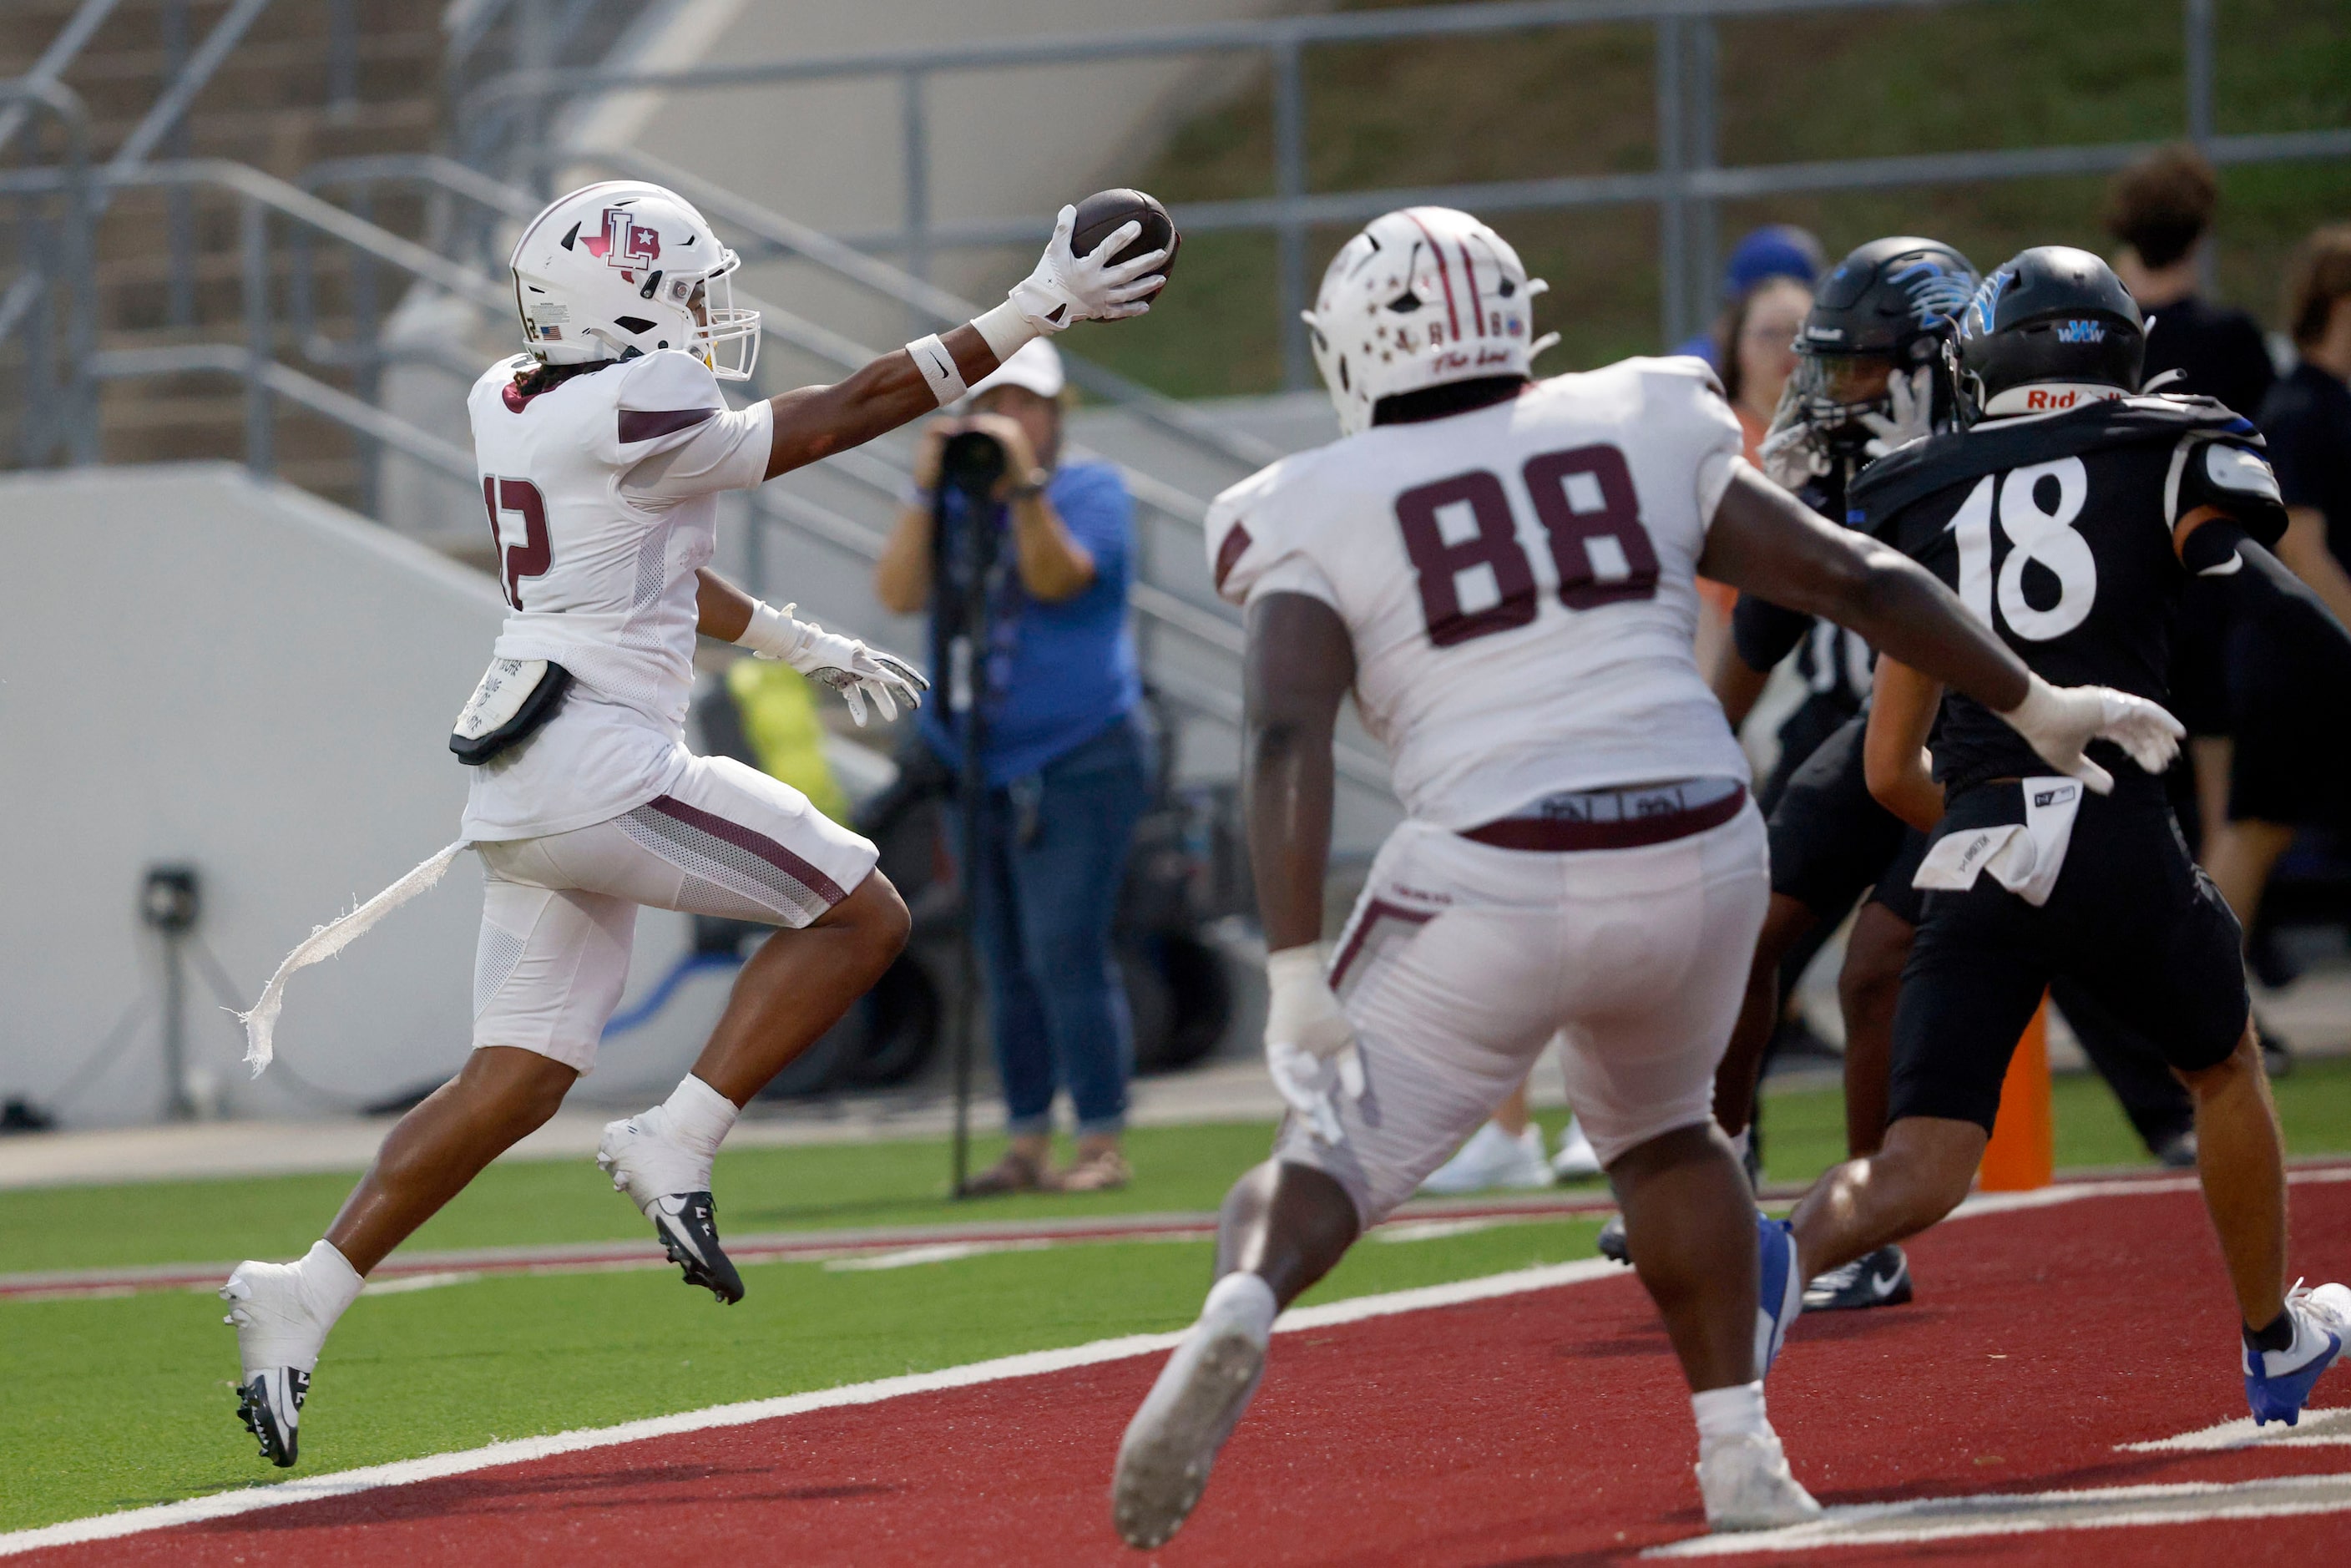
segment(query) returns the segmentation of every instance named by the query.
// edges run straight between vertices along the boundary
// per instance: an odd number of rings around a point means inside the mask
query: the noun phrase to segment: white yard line
[[[1829,1508],[1818,1521],[1772,1531],[1698,1537],[1650,1549],[1644,1558],[1687,1558],[1768,1552],[1817,1553],[1841,1546],[1886,1546],[1971,1537],[2277,1517],[2351,1511],[2351,1473],[2277,1478],[2238,1483],[2192,1483],[1968,1496]]]
[[[315,1476],[0,1534],[0,1556],[108,1539],[423,1481],[569,1453],[950,1389],[1053,1373],[1165,1351],[1176,1345],[1180,1333],[1131,1335],[783,1397],[739,1403],[617,1425],[496,1443],[468,1450]],[[1346,1300],[1292,1311],[1278,1323],[1276,1333],[1301,1332],[1631,1275],[1604,1259],[1526,1269],[1475,1280]]]
[[[2298,1425],[2290,1427],[2279,1423],[2259,1427],[2250,1416],[2167,1438],[2116,1445],[2119,1452],[2193,1452],[2229,1451],[2252,1448],[2351,1446],[2351,1406],[2324,1409],[2305,1409]]]

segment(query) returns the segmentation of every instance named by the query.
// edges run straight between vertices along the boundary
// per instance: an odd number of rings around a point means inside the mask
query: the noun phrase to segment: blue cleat
[[[2294,1326],[2294,1342],[2283,1351],[2265,1352],[2244,1348],[2245,1388],[2257,1427],[2277,1419],[2293,1427],[2319,1377],[2341,1356],[2346,1334],[2351,1334],[2351,1288],[2333,1282],[2310,1291],[2298,1282],[2286,1297],[2286,1311]]]
[[[1759,1299],[1754,1351],[1758,1378],[1766,1375],[1780,1352],[1791,1325],[1802,1311],[1805,1281],[1800,1268],[1796,1244],[1790,1223],[1758,1213],[1756,1218],[1761,1258]]]

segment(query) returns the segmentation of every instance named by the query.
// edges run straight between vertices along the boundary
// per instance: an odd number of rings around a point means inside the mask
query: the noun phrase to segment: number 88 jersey
[[[1739,424],[1700,361],[1640,360],[1531,383],[1516,399],[1422,423],[1380,425],[1275,464],[1217,498],[1206,528],[1209,563],[1219,594],[1238,606],[1271,592],[1301,592],[1332,604],[1350,631],[1357,668],[1354,695],[1365,727],[1390,752],[1396,794],[1415,819],[1460,830],[1508,816],[1551,792],[1698,777],[1748,778],[1747,764],[1693,658],[1699,604],[1694,580],[1708,526],[1742,447]]]
[[[2188,578],[2172,543],[2177,524],[2203,506],[2218,507],[2262,545],[2273,545],[2284,528],[2284,511],[2258,434],[2249,423],[2209,398],[2120,395],[2063,412],[1989,419],[1914,443],[1865,469],[1850,492],[1851,522],[1911,556],[1935,573],[2036,673],[2054,685],[2104,685],[2168,705],[2173,631]],[[1949,793],[1994,779],[2036,776],[2048,768],[2002,720],[1969,698],[1948,695],[1931,742],[1936,775]],[[2114,747],[2101,744],[2093,754],[2121,779],[2147,778]]]

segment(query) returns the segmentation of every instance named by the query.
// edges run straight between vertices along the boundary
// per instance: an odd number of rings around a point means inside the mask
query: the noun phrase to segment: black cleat
[[[1596,1249],[1600,1255],[1622,1265],[1630,1266],[1631,1262],[1627,1235],[1623,1216],[1619,1213],[1610,1217],[1600,1231],[1596,1242]]]
[[[280,1468],[293,1468],[298,1457],[298,1420],[310,1382],[310,1374],[289,1367],[264,1370],[240,1387],[239,1415],[245,1426],[258,1440],[260,1456]]]
[[[743,1299],[746,1291],[737,1271],[722,1249],[716,1228],[714,1199],[708,1191],[695,1191],[659,1198],[650,1214],[670,1260],[681,1265],[685,1283],[708,1288],[721,1303],[732,1305]]]
[[[1887,1245],[1812,1280],[1803,1293],[1804,1312],[1848,1311],[1909,1303],[1914,1295],[1906,1256],[1898,1246]]]

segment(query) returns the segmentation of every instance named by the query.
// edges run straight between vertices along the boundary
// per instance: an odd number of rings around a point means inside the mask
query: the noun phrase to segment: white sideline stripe
[[[2323,1409],[2304,1409],[2300,1425],[2291,1427],[2279,1425],[2258,1427],[2250,1416],[2163,1439],[2115,1445],[2117,1452],[2216,1451],[2251,1448],[2351,1446],[2351,1406]]]
[[[1966,1199],[1946,1219],[1971,1218],[2052,1207],[2097,1197],[2199,1191],[2199,1177],[2188,1176],[2063,1183],[2041,1188],[2012,1192],[1976,1193]],[[2305,1169],[2288,1169],[2287,1179],[2290,1185],[2351,1182],[2351,1166]]]
[[[1885,1546],[1970,1537],[2265,1518],[2351,1511],[2351,1473],[2276,1478],[2240,1483],[2189,1483],[2002,1494],[1997,1493],[1828,1508],[1820,1521],[1777,1530],[1697,1537],[1645,1551],[1643,1558],[1687,1558],[1766,1552],[1813,1552],[1841,1546]]]
[[[1173,1348],[1181,1333],[1126,1335],[1062,1349],[1029,1353],[929,1372],[586,1429],[496,1443],[476,1448],[285,1481],[0,1534],[0,1556],[109,1539],[408,1484],[590,1449],[1067,1370],[1147,1354]],[[1277,1322],[1275,1333],[1304,1332],[1632,1274],[1604,1259],[1525,1269],[1468,1281],[1367,1296],[1294,1310]]]
[[[1041,1250],[1053,1245],[1048,1239],[1040,1238],[1008,1241],[940,1243],[833,1259],[821,1264],[825,1271],[874,1271],[951,1261],[1003,1252]]]

